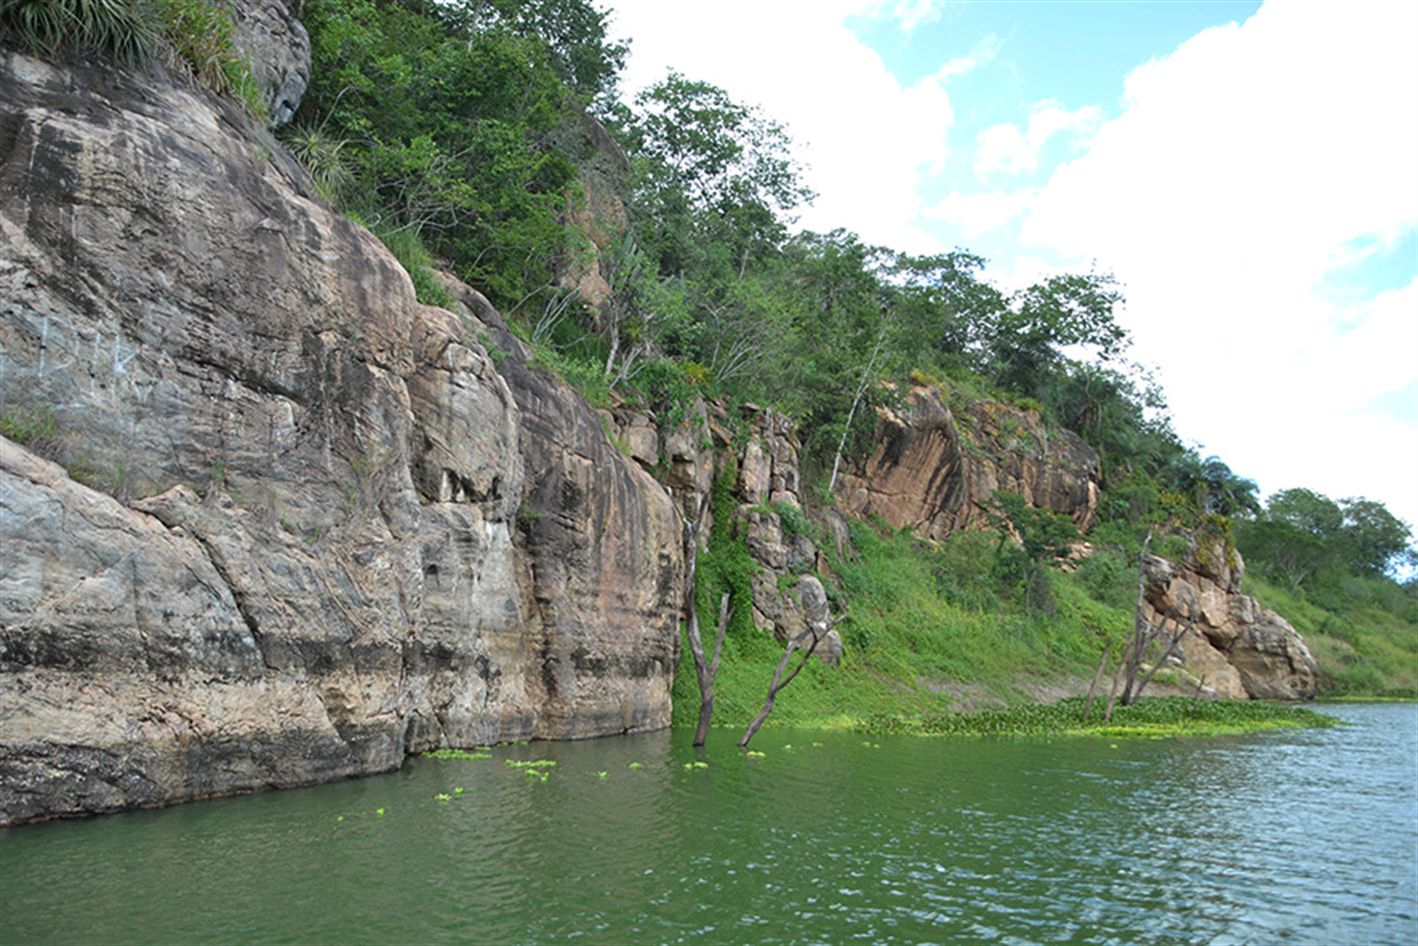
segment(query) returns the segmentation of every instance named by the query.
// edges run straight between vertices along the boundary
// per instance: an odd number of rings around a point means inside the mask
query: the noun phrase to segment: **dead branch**
[[[778,693],[790,683],[804,668],[819,645],[836,625],[846,618],[848,613],[845,609],[842,614],[825,622],[814,622],[792,639],[775,669],[763,707],[747,728],[739,743],[739,748],[746,748],[771,713]],[[801,650],[806,643],[806,648],[797,664],[784,679],[783,673],[796,650]],[[807,644],[809,637],[812,643]]]

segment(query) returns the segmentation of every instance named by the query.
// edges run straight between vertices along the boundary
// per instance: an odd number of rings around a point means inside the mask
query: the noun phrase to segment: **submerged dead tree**
[[[1183,625],[1181,613],[1171,607],[1155,624],[1147,617],[1148,605],[1146,598],[1146,573],[1145,564],[1151,537],[1150,531],[1139,556],[1139,575],[1133,634],[1113,678],[1104,718],[1105,722],[1111,720],[1116,700],[1126,707],[1137,701],[1160,667],[1178,652],[1185,637],[1194,630],[1196,620],[1196,601],[1187,602],[1187,621]],[[1147,653],[1158,640],[1162,641],[1161,652],[1143,674],[1144,661]],[[1121,694],[1117,691],[1120,678],[1122,682]]]
[[[848,615],[845,610],[840,616],[824,621],[810,621],[806,629],[792,639],[775,669],[763,707],[747,728],[739,743],[739,748],[746,748],[771,713],[778,693],[796,678],[812,657],[819,644],[827,639],[829,632]],[[785,678],[784,673],[794,654],[799,651],[801,655],[799,662]]]
[[[695,520],[685,522],[684,544],[687,567],[686,586],[686,630],[695,667],[701,702],[699,717],[693,743],[695,747],[705,745],[711,720],[714,703],[713,686],[719,667],[727,627],[732,616],[729,593],[725,591],[720,601],[716,638],[711,659],[707,658],[699,625],[697,602],[698,537],[709,505],[709,497],[705,495]]]

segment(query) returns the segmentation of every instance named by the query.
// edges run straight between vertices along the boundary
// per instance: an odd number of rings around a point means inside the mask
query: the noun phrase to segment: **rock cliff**
[[[1144,558],[1144,616],[1155,623],[1172,614],[1185,623],[1194,620],[1194,630],[1181,638],[1181,661],[1204,687],[1227,699],[1307,700],[1316,696],[1317,666],[1303,640],[1281,616],[1259,606],[1255,599],[1240,592],[1245,565],[1238,552],[1222,539],[1202,539],[1192,541],[1189,553],[1178,563],[1154,555]]]
[[[499,739],[568,738],[666,726],[682,569],[677,515],[666,492],[606,440],[597,417],[569,388],[511,356],[498,368],[476,338],[477,323],[417,304],[408,277],[374,237],[327,209],[279,147],[234,106],[180,83],[80,65],[56,66],[5,50],[0,66],[0,411],[30,423],[33,436],[0,450],[0,823],[144,805],[392,769],[411,751]]]
[[[842,510],[857,516],[878,516],[896,528],[909,527],[926,538],[937,539],[982,522],[984,506],[997,489],[1022,495],[1031,505],[1070,516],[1082,530],[1090,525],[1097,506],[1098,456],[1075,433],[1046,427],[1035,412],[992,401],[946,399],[939,388],[919,386],[909,390],[903,413],[880,411],[874,451],[868,458],[847,464],[837,491]]]

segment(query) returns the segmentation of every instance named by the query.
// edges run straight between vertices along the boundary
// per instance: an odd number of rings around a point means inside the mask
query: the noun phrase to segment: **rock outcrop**
[[[274,128],[284,125],[292,119],[309,84],[311,73],[311,54],[309,36],[297,17],[291,0],[230,0],[229,6],[235,30],[233,39],[235,46],[248,63],[268,107],[270,126]]]
[[[896,528],[909,527],[925,538],[936,539],[983,522],[984,507],[997,489],[1022,495],[1031,505],[1069,516],[1082,529],[1087,529],[1094,515],[1098,497],[1098,458],[1077,434],[1045,426],[1035,412],[992,401],[946,401],[940,389],[920,386],[908,392],[905,413],[880,411],[875,450],[867,459],[847,463],[836,493],[842,510],[861,517],[877,516]]]
[[[751,581],[752,617],[755,627],[786,643],[812,623],[831,624],[825,588],[811,572],[829,573],[829,564],[810,535],[817,530],[804,511],[797,438],[792,424],[778,412],[753,406],[744,407],[738,424],[730,424],[725,406],[700,401],[689,419],[662,431],[655,418],[642,411],[623,409],[606,414],[624,450],[646,470],[654,470],[679,502],[681,515],[692,522],[719,476],[732,475],[733,519],[727,526],[742,538],[756,568]],[[829,628],[815,655],[828,664],[837,664],[844,650],[839,633]],[[706,521],[699,541],[706,546],[710,524]]]
[[[1155,623],[1167,617],[1195,627],[1181,639],[1181,661],[1205,688],[1224,698],[1299,700],[1313,699],[1317,690],[1317,663],[1296,631],[1275,612],[1260,607],[1254,598],[1240,592],[1245,565],[1238,552],[1223,539],[1194,540],[1188,554],[1181,563],[1150,555],[1143,560],[1145,583],[1144,616]]]
[[[125,72],[50,64],[0,51],[0,411],[45,431],[0,452],[0,823],[175,801],[391,769],[412,751],[500,739],[572,738],[666,726],[682,577],[678,519],[667,492],[607,441],[597,417],[571,390],[505,351],[499,367],[478,340],[479,322],[417,304],[407,275],[374,237],[323,206],[300,170],[235,107],[195,89]]]

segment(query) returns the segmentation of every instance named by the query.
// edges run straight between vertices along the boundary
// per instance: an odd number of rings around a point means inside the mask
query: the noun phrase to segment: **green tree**
[[[812,196],[801,180],[786,130],[756,109],[736,103],[722,88],[672,72],[667,78],[637,95],[635,110],[622,110],[617,124],[634,164],[634,218],[644,244],[657,250],[664,273],[679,274],[711,267],[742,275],[753,262],[779,245],[784,237],[790,212]]]
[[[1064,348],[1083,347],[1105,361],[1121,353],[1129,342],[1125,330],[1115,322],[1114,310],[1123,298],[1113,276],[1093,273],[1053,276],[1016,294],[994,323],[982,327],[989,358],[987,368],[997,384],[1032,397],[1042,391],[1044,380],[1065,361]]]
[[[1411,528],[1409,524],[1397,518],[1380,502],[1363,498],[1350,498],[1339,501],[1344,517],[1341,538],[1349,565],[1358,574],[1381,575],[1387,572],[1394,561],[1409,551]]]
[[[371,0],[307,0],[302,17],[312,37],[312,82],[298,115],[295,137],[314,129],[338,150],[348,178],[339,195],[344,208],[381,233],[412,231],[436,252],[454,261],[460,276],[487,292],[496,304],[510,308],[530,291],[548,284],[552,264],[565,241],[560,217],[576,174],[573,164],[549,144],[553,132],[566,120],[567,88],[551,65],[552,54],[545,40],[497,23],[453,16],[458,8],[426,3],[382,3]]]

